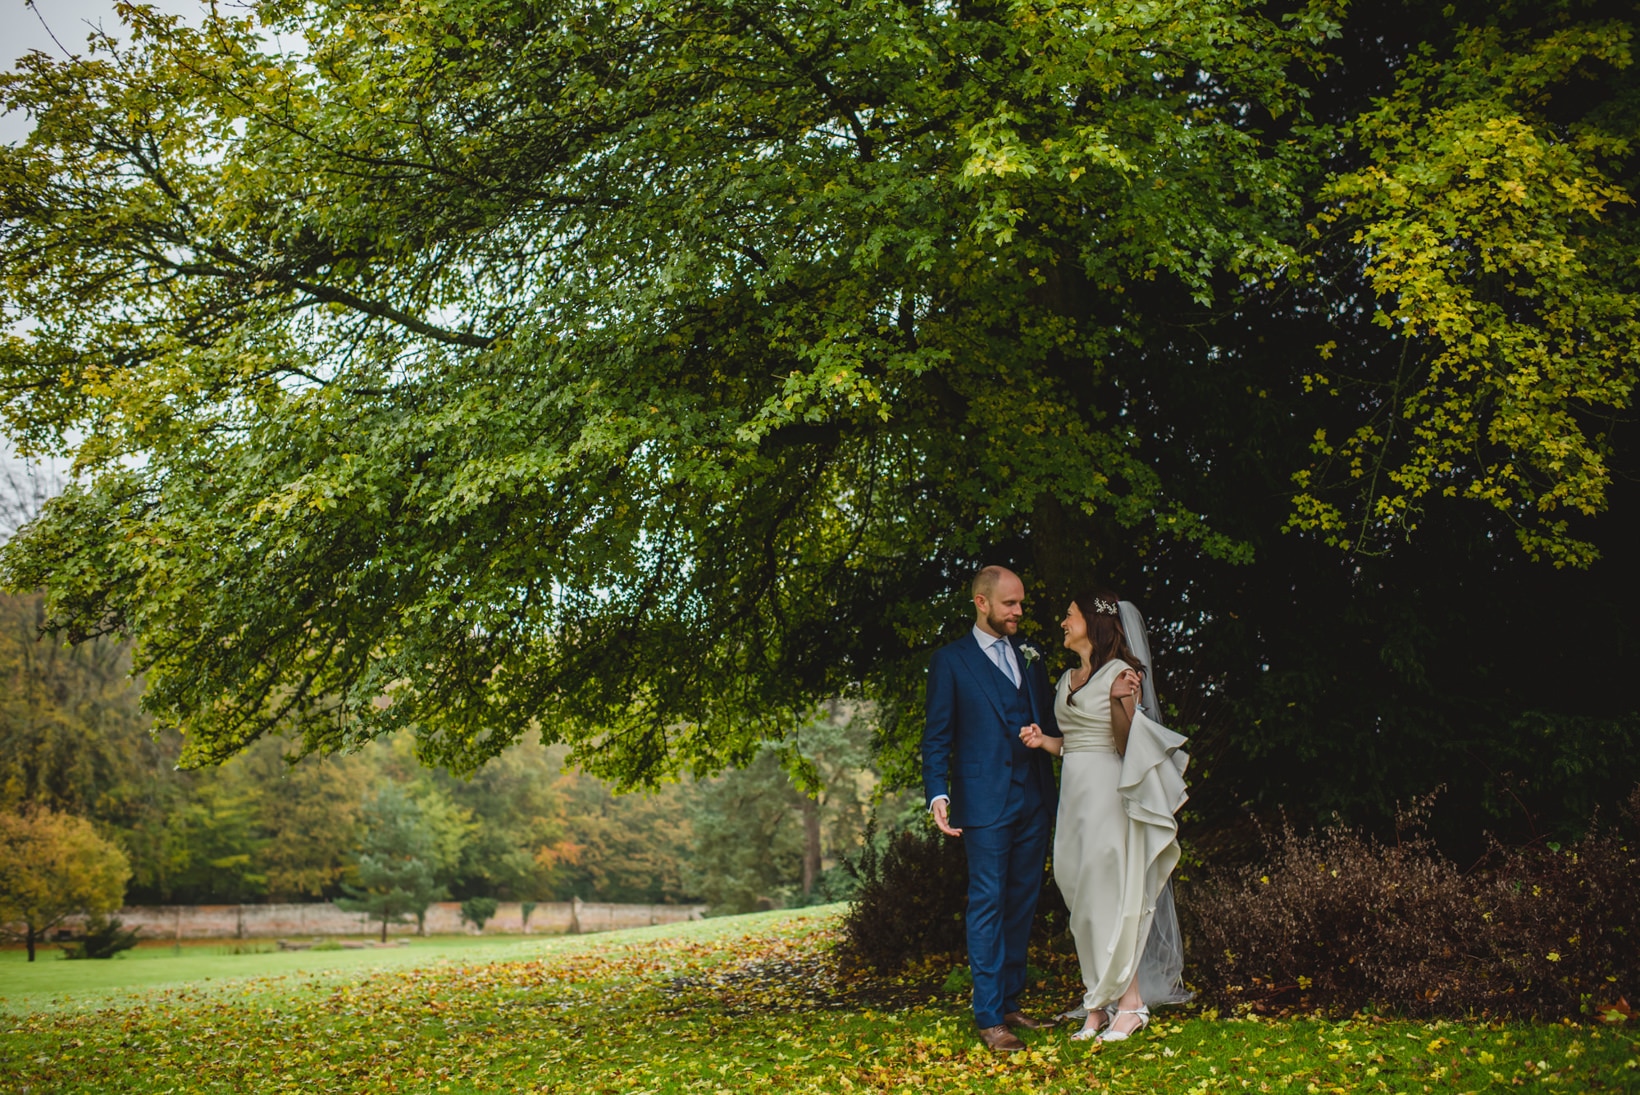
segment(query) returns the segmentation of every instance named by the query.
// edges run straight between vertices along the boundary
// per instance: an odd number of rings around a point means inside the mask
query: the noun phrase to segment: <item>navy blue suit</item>
[[[1020,728],[1034,721],[1050,736],[1061,736],[1053,712],[1053,695],[1040,657],[1028,663],[1019,652],[1019,640],[1011,640],[1023,679],[1017,687],[968,634],[935,652],[929,666],[926,721],[922,745],[926,798],[949,795],[951,824],[961,829],[969,867],[969,894],[966,923],[976,1022],[983,1028],[1000,1025],[1004,1014],[1019,1009],[1018,997],[1025,987],[1026,949],[1045,865],[1057,797],[1050,755],[1027,747],[1019,739]]]

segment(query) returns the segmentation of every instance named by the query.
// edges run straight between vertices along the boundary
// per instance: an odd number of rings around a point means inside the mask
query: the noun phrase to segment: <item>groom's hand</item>
[[[931,812],[937,827],[948,836],[960,837],[962,833],[961,828],[953,828],[949,821],[949,802],[946,798],[936,799],[931,808]]]

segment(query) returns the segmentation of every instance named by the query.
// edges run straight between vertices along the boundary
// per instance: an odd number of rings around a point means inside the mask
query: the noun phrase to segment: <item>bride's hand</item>
[[[1138,698],[1141,693],[1142,684],[1140,676],[1136,671],[1130,669],[1124,671],[1119,675],[1115,686],[1112,691],[1113,698],[1120,699],[1130,697]]]
[[[1021,728],[1019,736],[1023,744],[1030,748],[1041,748],[1045,736],[1039,725],[1033,723]]]

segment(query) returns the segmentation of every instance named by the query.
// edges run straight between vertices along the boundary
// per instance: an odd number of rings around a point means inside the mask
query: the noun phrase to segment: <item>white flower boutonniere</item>
[[[1033,644],[1029,642],[1022,642],[1019,647],[1019,651],[1027,666],[1041,658],[1041,651]]]

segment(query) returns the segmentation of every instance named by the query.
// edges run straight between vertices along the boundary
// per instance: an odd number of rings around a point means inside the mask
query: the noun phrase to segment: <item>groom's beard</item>
[[[1017,632],[1018,622],[1018,617],[1001,617],[987,613],[987,622],[992,632],[1000,636],[1009,636]]]

